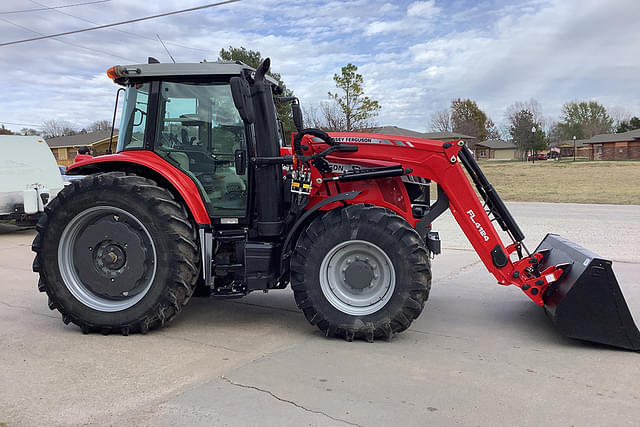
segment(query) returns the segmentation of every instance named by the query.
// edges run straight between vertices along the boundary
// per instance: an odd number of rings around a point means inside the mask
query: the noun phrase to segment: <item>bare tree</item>
[[[449,109],[445,109],[436,112],[431,115],[431,130],[437,132],[451,132],[452,130],[451,114]]]
[[[487,131],[487,140],[491,140],[500,139],[501,136],[498,128],[490,118],[488,118],[485,123],[485,128]]]
[[[108,120],[100,120],[94,122],[88,126],[87,130],[90,132],[106,131],[110,131],[112,126],[112,122]]]
[[[538,101],[533,98],[527,101],[517,101],[508,107],[506,111],[506,118],[510,126],[514,126],[518,120],[519,115],[523,111],[527,111],[531,113],[534,122],[541,126],[545,126],[545,121],[542,110],[542,107]]]
[[[35,129],[25,127],[20,130],[20,134],[27,136],[33,136],[40,135],[41,132]]]
[[[614,127],[618,127],[624,122],[630,121],[633,116],[631,112],[623,107],[617,106],[608,109],[609,116],[614,120]]]
[[[60,137],[61,136],[75,135],[77,132],[72,126],[69,122],[64,121],[60,121],[53,119],[42,121],[42,135],[46,138]]]
[[[342,113],[337,104],[333,102],[322,102],[316,106],[312,105],[306,108],[304,112],[304,122],[306,126],[317,128],[327,131],[342,131],[346,129],[345,117]],[[373,125],[368,126],[372,127]]]

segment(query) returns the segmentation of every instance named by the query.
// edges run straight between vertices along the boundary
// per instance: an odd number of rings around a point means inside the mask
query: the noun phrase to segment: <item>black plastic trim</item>
[[[320,208],[328,204],[340,201],[349,200],[354,198],[362,192],[360,191],[353,191],[349,192],[341,193],[330,197],[315,205],[298,218],[298,219],[291,228],[288,233],[282,248],[281,265],[284,261],[285,255],[287,252],[292,239],[302,224],[304,224],[306,219]]]
[[[491,251],[491,255],[493,263],[497,268],[501,268],[506,266],[508,263],[508,259],[501,246],[498,243]]]
[[[438,198],[434,204],[430,206],[429,210],[421,220],[417,223],[415,228],[423,239],[426,239],[427,233],[429,227],[432,222],[449,208],[449,198],[441,187],[437,184],[437,194]]]

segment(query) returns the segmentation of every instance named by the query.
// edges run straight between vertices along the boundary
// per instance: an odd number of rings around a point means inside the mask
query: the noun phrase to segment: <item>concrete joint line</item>
[[[154,331],[154,334],[157,334],[171,340],[175,340],[187,342],[204,346],[217,349],[220,349],[235,353],[242,353],[247,354],[250,352],[234,349],[229,347],[211,344],[212,343],[202,342],[197,340],[191,339],[184,337],[175,336],[171,336],[166,333],[162,331]]]
[[[324,412],[307,408],[293,401],[282,398],[276,395],[272,392],[268,390],[260,388],[255,386],[243,384],[236,382],[231,379],[221,375],[221,379],[230,384],[236,386],[244,388],[249,389],[255,390],[269,395],[275,399],[284,403],[287,403],[292,405],[307,412],[322,415],[334,421],[345,423],[345,424],[355,426],[362,427],[361,425],[350,422],[346,420],[334,417]]]
[[[230,301],[229,303],[254,307],[270,310],[289,312],[298,314],[302,313],[299,310],[277,307],[268,306],[257,304],[245,302],[235,301]]]

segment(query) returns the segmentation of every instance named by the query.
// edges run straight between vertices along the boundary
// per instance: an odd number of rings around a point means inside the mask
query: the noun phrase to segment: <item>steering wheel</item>
[[[293,145],[294,150],[297,155],[303,155],[302,151],[301,142],[304,135],[311,135],[321,139],[322,141],[331,146],[341,145],[325,132],[319,129],[313,128],[307,128],[296,134],[294,138]]]

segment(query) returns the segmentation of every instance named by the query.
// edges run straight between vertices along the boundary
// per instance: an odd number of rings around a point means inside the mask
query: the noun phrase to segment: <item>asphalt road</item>
[[[170,327],[144,335],[123,336],[82,335],[76,326],[62,324],[58,312],[48,311],[46,297],[37,291],[30,244],[35,232],[0,226],[0,424],[17,425],[282,425],[634,425],[640,423],[640,354],[563,338],[555,331],[543,312],[516,289],[497,286],[448,214],[434,224],[441,232],[444,250],[433,262],[434,279],[430,299],[423,314],[408,331],[387,342],[365,343],[328,339],[308,324],[295,305],[290,290],[257,294],[238,300],[194,299]],[[615,260],[614,267],[633,313],[640,315],[640,206],[605,206],[531,203],[513,203],[509,204],[534,249],[547,231],[559,233],[600,254]]]

